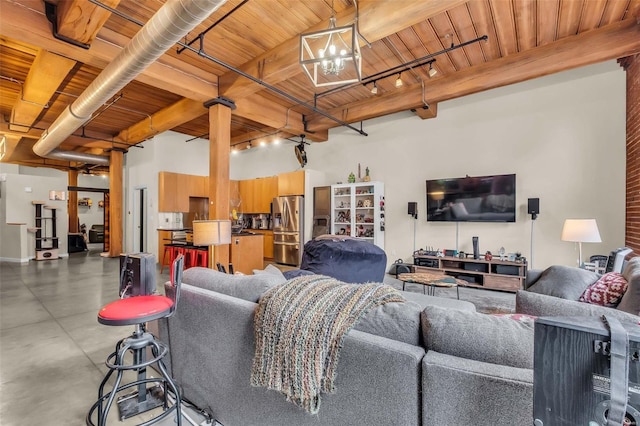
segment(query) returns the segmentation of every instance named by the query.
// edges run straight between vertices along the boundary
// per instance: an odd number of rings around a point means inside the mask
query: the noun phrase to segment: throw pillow
[[[619,273],[615,272],[611,272],[604,275],[595,283],[589,286],[580,297],[578,301],[593,304],[608,307],[614,307],[618,305],[627,288],[627,280]]]
[[[270,273],[255,275],[235,275],[223,273],[212,269],[199,267],[194,267],[184,271],[183,278],[183,282],[194,286],[213,291],[252,302],[257,302],[262,294],[267,290],[275,286],[286,282],[285,276],[279,277]]]
[[[532,286],[528,288],[528,291],[562,298],[577,301],[588,286],[596,282],[601,277],[597,273],[578,268],[559,265],[553,265],[546,269]]]
[[[500,365],[505,365],[520,368],[533,368],[534,328],[534,321],[515,321],[509,318],[483,314],[475,312],[452,310],[434,306],[428,306],[423,311],[421,316],[423,339],[426,349],[459,357]]]
[[[285,281],[287,280],[281,270],[275,266],[271,264],[269,264],[264,270],[260,270],[254,269],[253,272],[254,275],[261,275],[266,274],[275,276]]]
[[[640,315],[640,257],[635,257],[629,260],[622,274],[628,283],[628,287],[616,309],[636,315]]]

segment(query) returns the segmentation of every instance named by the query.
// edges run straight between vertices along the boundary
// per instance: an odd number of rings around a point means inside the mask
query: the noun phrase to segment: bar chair
[[[119,341],[116,345],[115,351],[109,355],[105,363],[109,369],[99,387],[98,399],[88,412],[86,419],[87,426],[95,426],[92,419],[93,413],[97,410],[97,426],[106,426],[108,414],[117,394],[124,390],[136,387],[135,391],[117,398],[120,412],[120,421],[163,405],[163,413],[139,425],[144,426],[155,424],[175,412],[177,425],[181,426],[182,416],[180,404],[181,399],[178,387],[168,372],[163,360],[168,352],[168,347],[146,331],[146,322],[172,316],[177,308],[184,265],[184,256],[180,253],[172,263],[170,280],[175,289],[175,296],[171,298],[161,295],[143,295],[119,299],[104,306],[98,313],[98,322],[105,325],[116,326],[136,325],[132,335]],[[121,382],[125,371],[137,371],[137,380],[122,386]],[[146,378],[146,368],[150,366],[156,366],[161,378]],[[113,389],[105,394],[104,389],[106,384],[115,371],[116,375]],[[133,356],[132,361],[125,360],[125,355],[130,351]],[[173,403],[169,406],[169,391],[174,394]],[[147,348],[151,351],[152,358],[147,360]],[[156,383],[153,387],[147,388],[148,383]]]

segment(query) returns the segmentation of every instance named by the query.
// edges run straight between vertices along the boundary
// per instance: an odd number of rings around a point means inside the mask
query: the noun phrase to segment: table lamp
[[[595,219],[566,219],[562,230],[561,239],[562,241],[577,242],[579,246],[579,251],[578,264],[580,268],[584,266],[582,254],[582,242],[600,242],[602,241],[600,236],[597,224]]]
[[[211,246],[231,244],[231,220],[196,220],[192,222],[193,232],[193,246]],[[213,250],[209,249],[209,266],[213,266]]]

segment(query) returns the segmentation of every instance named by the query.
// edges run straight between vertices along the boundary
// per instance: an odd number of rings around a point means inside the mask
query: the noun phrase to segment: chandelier
[[[307,75],[316,87],[326,86],[357,82],[361,80],[361,58],[360,49],[357,39],[358,35],[355,24],[337,27],[335,15],[330,18],[329,29],[301,34],[300,51],[300,63]]]

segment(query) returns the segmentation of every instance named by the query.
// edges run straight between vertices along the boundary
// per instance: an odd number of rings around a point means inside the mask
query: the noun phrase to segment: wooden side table
[[[455,287],[456,289],[457,298],[459,299],[459,286],[465,286],[466,282],[451,276],[441,274],[419,273],[403,273],[398,275],[398,279],[403,282],[403,290],[405,290],[405,283],[415,283],[423,285],[423,293],[434,296],[436,287],[450,288]],[[428,286],[429,291],[427,294],[425,290]]]

